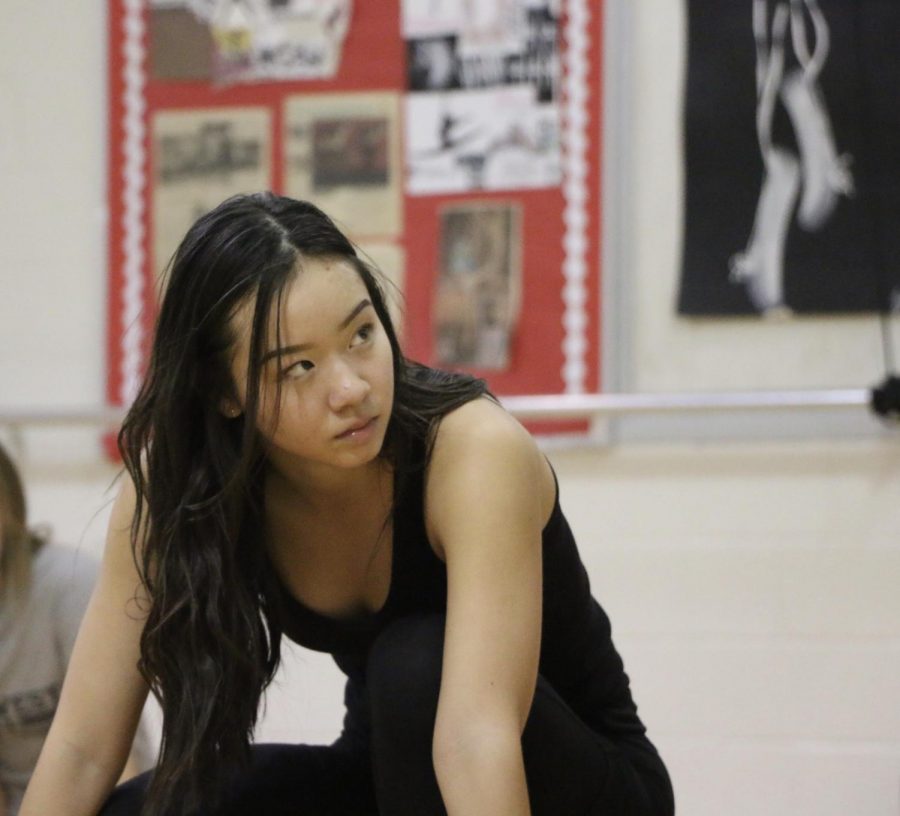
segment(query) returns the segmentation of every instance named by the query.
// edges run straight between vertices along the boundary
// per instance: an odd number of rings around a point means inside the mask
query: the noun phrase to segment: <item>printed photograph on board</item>
[[[208,24],[194,13],[186,0],[151,0],[148,13],[149,67],[151,79],[166,81],[211,81],[213,74],[213,44],[212,33]]]
[[[313,151],[313,185],[316,191],[320,192],[342,186],[386,186],[389,180],[389,124],[385,118],[321,119],[314,122],[312,131]]]
[[[475,202],[447,207],[440,213],[439,266],[433,321],[435,358],[438,364],[501,370],[509,367],[511,342],[518,322],[521,293],[521,254],[520,211],[518,205]]]
[[[277,80],[323,79],[333,77],[339,68],[344,41],[351,21],[352,0],[255,0],[150,0],[151,64],[154,77],[161,79],[212,79],[219,85]]]
[[[532,89],[522,86],[443,93],[411,94],[406,99],[406,120],[407,188],[411,194],[457,193],[478,190],[507,190],[557,186],[561,178],[561,160],[558,110],[553,106],[536,106],[532,104]]]
[[[479,4],[454,0],[403,0],[403,30],[407,51],[406,141],[407,190],[414,195],[467,191],[550,187],[559,184],[561,177],[559,97],[560,61],[558,4],[547,0],[509,0]]]
[[[402,200],[400,183],[399,94],[387,92],[364,92],[332,94],[298,95],[287,98],[284,113],[285,184],[287,196],[313,200],[341,224],[354,238],[398,236],[401,228]]]
[[[271,126],[268,110],[256,108],[236,108],[159,112],[152,119],[152,198],[153,202],[152,223],[154,269],[158,278],[187,230],[194,221],[231,195],[267,189],[271,186],[270,160]]]

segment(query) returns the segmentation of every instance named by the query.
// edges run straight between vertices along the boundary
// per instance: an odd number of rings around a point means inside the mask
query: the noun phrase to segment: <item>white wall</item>
[[[610,614],[641,711],[673,772],[680,813],[689,816],[816,814],[820,816],[894,816],[900,808],[900,480],[900,439],[884,437],[865,440],[837,439],[797,442],[658,444],[553,454],[568,511],[598,596]],[[105,4],[6,0],[0,36],[0,224],[0,406],[98,404],[103,395],[104,345]],[[629,171],[634,182],[627,254],[632,259],[637,311],[631,340],[636,387],[649,390],[744,386],[736,370],[756,386],[864,385],[877,377],[879,349],[875,324],[865,318],[797,321],[764,328],[753,321],[684,323],[671,315],[677,269],[680,189],[677,108],[680,97],[683,17],[677,0],[631,0],[634,14],[634,139]],[[29,430],[24,439],[33,519],[51,522],[61,540],[94,552],[100,551],[113,470],[103,463],[94,431]],[[328,740],[340,721],[340,680],[327,659],[298,650],[289,657],[259,733],[263,739]]]
[[[4,236],[0,248],[0,320],[4,341],[0,346],[0,405],[46,404],[63,405],[96,403],[103,393],[105,301],[105,16],[102,2],[70,3],[54,0],[39,7],[24,0],[6,0],[0,26],[0,179],[0,222]]]
[[[803,443],[789,444],[629,447],[603,455],[571,454],[559,461],[574,528],[580,533],[597,593],[609,612],[643,713],[672,767],[682,814],[896,814],[900,805],[900,573],[900,507],[895,499],[900,482],[900,443]]]

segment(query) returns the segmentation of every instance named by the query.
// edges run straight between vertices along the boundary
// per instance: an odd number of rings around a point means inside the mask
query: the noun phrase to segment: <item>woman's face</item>
[[[393,357],[389,339],[375,312],[362,279],[350,263],[339,259],[308,259],[283,292],[279,339],[273,313],[262,359],[258,427],[266,441],[269,458],[278,469],[352,468],[374,460],[381,450],[393,404]],[[247,369],[252,316],[255,302],[252,298],[237,311],[231,322],[236,342],[231,366],[241,411],[246,403]]]

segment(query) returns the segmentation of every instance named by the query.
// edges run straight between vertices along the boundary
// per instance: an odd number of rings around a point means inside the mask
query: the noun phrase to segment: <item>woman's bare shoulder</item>
[[[510,473],[510,469],[534,474],[542,515],[546,520],[552,510],[555,497],[555,482],[549,465],[531,434],[503,407],[486,396],[466,403],[445,416],[437,429],[426,478],[426,504],[440,500],[441,486],[453,482],[455,473],[497,472]]]
[[[435,433],[435,449],[439,444],[446,445],[472,444],[502,433],[504,439],[516,439],[520,444],[535,447],[533,439],[520,423],[502,406],[487,396],[483,396],[465,403],[451,411],[442,418]]]

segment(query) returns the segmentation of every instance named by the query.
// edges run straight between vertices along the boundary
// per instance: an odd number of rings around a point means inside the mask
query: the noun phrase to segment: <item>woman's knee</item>
[[[440,684],[445,619],[443,615],[417,615],[403,618],[393,623],[378,636],[370,651],[367,666],[367,687],[374,728],[382,732],[389,731],[408,736],[420,730],[429,737],[434,724]]]

